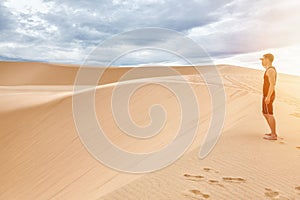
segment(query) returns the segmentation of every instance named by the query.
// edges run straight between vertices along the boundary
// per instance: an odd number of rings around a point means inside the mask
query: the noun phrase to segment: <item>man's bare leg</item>
[[[272,136],[273,135],[276,135],[277,137],[276,130],[276,121],[274,116],[272,115],[268,115],[268,120],[271,131]]]
[[[268,114],[263,114],[270,128],[271,130],[271,126],[269,120]]]
[[[271,133],[266,133],[266,135],[271,135],[272,133],[271,124],[270,123],[269,116],[270,115],[266,114],[263,113],[264,116],[271,130]]]
[[[264,114],[265,117],[271,130],[271,134],[265,134],[269,136],[265,136],[264,139],[271,140],[277,140],[276,125],[276,121],[274,116],[272,115],[266,115]]]

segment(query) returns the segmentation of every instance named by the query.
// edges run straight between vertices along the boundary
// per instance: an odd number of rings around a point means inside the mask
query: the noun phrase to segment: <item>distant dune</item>
[[[7,200],[59,199],[84,200],[139,200],[168,199],[172,200],[191,199],[286,199],[295,200],[300,198],[300,77],[279,74],[276,89],[275,113],[279,138],[277,141],[267,141],[262,139],[265,132],[269,131],[261,113],[261,95],[263,71],[223,65],[217,66],[224,85],[226,96],[226,115],[221,137],[212,152],[204,160],[199,160],[198,153],[207,130],[210,124],[211,112],[211,99],[204,80],[193,67],[174,67],[192,87],[196,95],[199,107],[199,125],[190,120],[189,126],[199,126],[196,138],[184,156],[168,167],[149,174],[138,174],[122,173],[109,168],[97,161],[83,145],[77,133],[72,112],[73,85],[80,66],[40,63],[0,62],[0,199]],[[114,121],[111,106],[112,93],[122,75],[132,69],[114,67],[107,70],[98,84],[95,95],[95,109],[98,120],[108,137],[115,145],[128,151],[137,153],[154,151],[164,147],[174,138],[180,122],[180,108],[175,95],[164,87],[150,82],[154,80],[167,81],[176,84],[184,82],[177,76],[170,76],[163,71],[163,67],[138,68],[139,77],[131,78],[136,80],[121,82],[124,88],[141,81],[149,84],[137,90],[130,101],[130,114],[137,124],[144,126],[151,122],[148,111],[152,104],[162,104],[167,112],[166,124],[158,135],[142,140],[127,136],[120,130]],[[156,72],[151,79],[147,78],[150,69]],[[209,66],[199,68],[203,73],[209,70]],[[98,69],[90,67],[91,72]]]

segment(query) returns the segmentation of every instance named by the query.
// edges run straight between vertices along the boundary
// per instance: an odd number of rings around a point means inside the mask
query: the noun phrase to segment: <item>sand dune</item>
[[[200,125],[191,120],[190,127],[199,125],[195,140],[182,157],[173,164],[156,172],[145,174],[133,174],[116,171],[98,162],[87,150],[78,136],[72,113],[72,104],[73,86],[79,66],[56,65],[41,63],[0,62],[0,199],[96,199],[115,200],[158,199],[300,199],[300,97],[299,88],[300,77],[279,74],[276,91],[275,112],[278,123],[279,141],[267,141],[262,139],[264,133],[269,131],[261,113],[261,92],[263,71],[231,66],[218,66],[224,85],[226,96],[226,115],[221,137],[212,152],[203,161],[198,158],[199,149],[210,124],[211,110],[211,101],[205,82],[192,67],[174,67],[191,86],[197,97],[200,112],[199,117]],[[105,73],[95,89],[95,108],[98,120],[110,140],[117,146],[129,152],[144,153],[160,149],[166,146],[174,137],[180,123],[180,108],[175,95],[164,87],[151,83],[157,81],[178,84],[184,83],[181,78],[166,74],[161,67],[138,68],[140,76],[117,82],[130,68],[110,68]],[[126,135],[116,126],[111,108],[112,93],[118,84],[124,87],[131,87],[141,82],[148,83],[133,94],[130,103],[130,113],[133,120],[141,126],[147,125],[151,120],[148,114],[149,107],[156,103],[162,104],[168,114],[166,124],[158,135],[145,140],[140,140]],[[145,74],[150,69],[161,76]],[[208,67],[199,67],[204,74],[210,68]],[[96,72],[96,68],[89,69]]]

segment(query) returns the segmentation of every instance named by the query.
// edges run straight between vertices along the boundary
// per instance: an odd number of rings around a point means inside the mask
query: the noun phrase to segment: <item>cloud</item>
[[[254,2],[243,0],[237,0],[219,9],[218,12],[223,15],[222,20],[202,27],[196,27],[188,31],[187,35],[205,47],[213,57],[224,57],[244,53],[260,51],[269,48],[278,48],[295,44],[300,42],[299,33],[300,35],[300,29],[296,24],[300,19],[300,15],[296,13],[300,6],[300,1],[292,0],[288,2],[276,0],[270,3],[270,1],[264,0]]]
[[[1,1],[0,4],[0,37],[0,41],[2,41],[6,40],[7,37],[9,32],[13,31],[16,27],[16,22],[13,15],[12,14],[6,7],[2,5]]]
[[[54,1],[46,0],[19,1],[15,0],[9,0],[0,3],[0,53],[1,59],[6,58],[30,60],[42,60],[52,62],[64,62],[81,64],[87,54],[100,43],[119,33],[145,27],[158,27],[171,29],[179,32],[191,38],[206,49],[212,58],[218,59],[251,52],[256,52],[268,48],[282,47],[299,42],[300,30],[296,24],[300,19],[297,13],[299,8],[298,0],[278,1],[261,0],[254,2],[243,0],[214,0],[210,1],[202,0],[181,1],[177,0],[133,0],[129,1],[123,0],[108,0],[92,1],[80,0],[76,1],[68,0],[58,0]],[[145,33],[141,35],[134,35],[130,38],[123,38],[125,43],[136,48],[154,45],[158,42],[174,47],[178,47],[178,53],[189,54],[189,59],[197,60],[198,53],[194,51],[174,38],[161,35],[150,35]],[[180,58],[157,51],[146,51],[126,56],[118,62],[126,64],[157,63],[179,63]],[[109,58],[109,51],[121,51],[125,48],[117,44],[99,58],[104,60]],[[138,55],[147,55],[147,59],[133,57]]]
[[[2,21],[1,28],[6,30],[5,38],[0,46],[0,55],[7,57],[23,57],[24,59],[41,60],[56,62],[68,61],[72,63],[80,62],[91,49],[101,42],[116,34],[126,31],[144,27],[158,27],[169,28],[181,32],[188,30],[194,27],[203,26],[218,21],[220,16],[209,13],[229,2],[224,0],[206,1],[158,1],[154,0],[140,1],[112,1],[108,0],[96,1],[64,1],[60,0],[54,1],[46,1],[38,0],[21,2],[14,0],[10,0],[3,3],[1,9],[5,10]],[[139,39],[132,40],[137,47],[147,45],[152,40],[148,40],[143,36],[135,36]],[[8,29],[7,24],[13,24],[14,28]],[[11,21],[7,16],[11,15]]]

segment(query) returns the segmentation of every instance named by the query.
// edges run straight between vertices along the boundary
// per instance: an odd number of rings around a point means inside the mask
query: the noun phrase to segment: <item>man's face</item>
[[[267,66],[268,59],[267,59],[263,57],[264,58],[259,59],[262,61],[262,66],[265,67]]]

